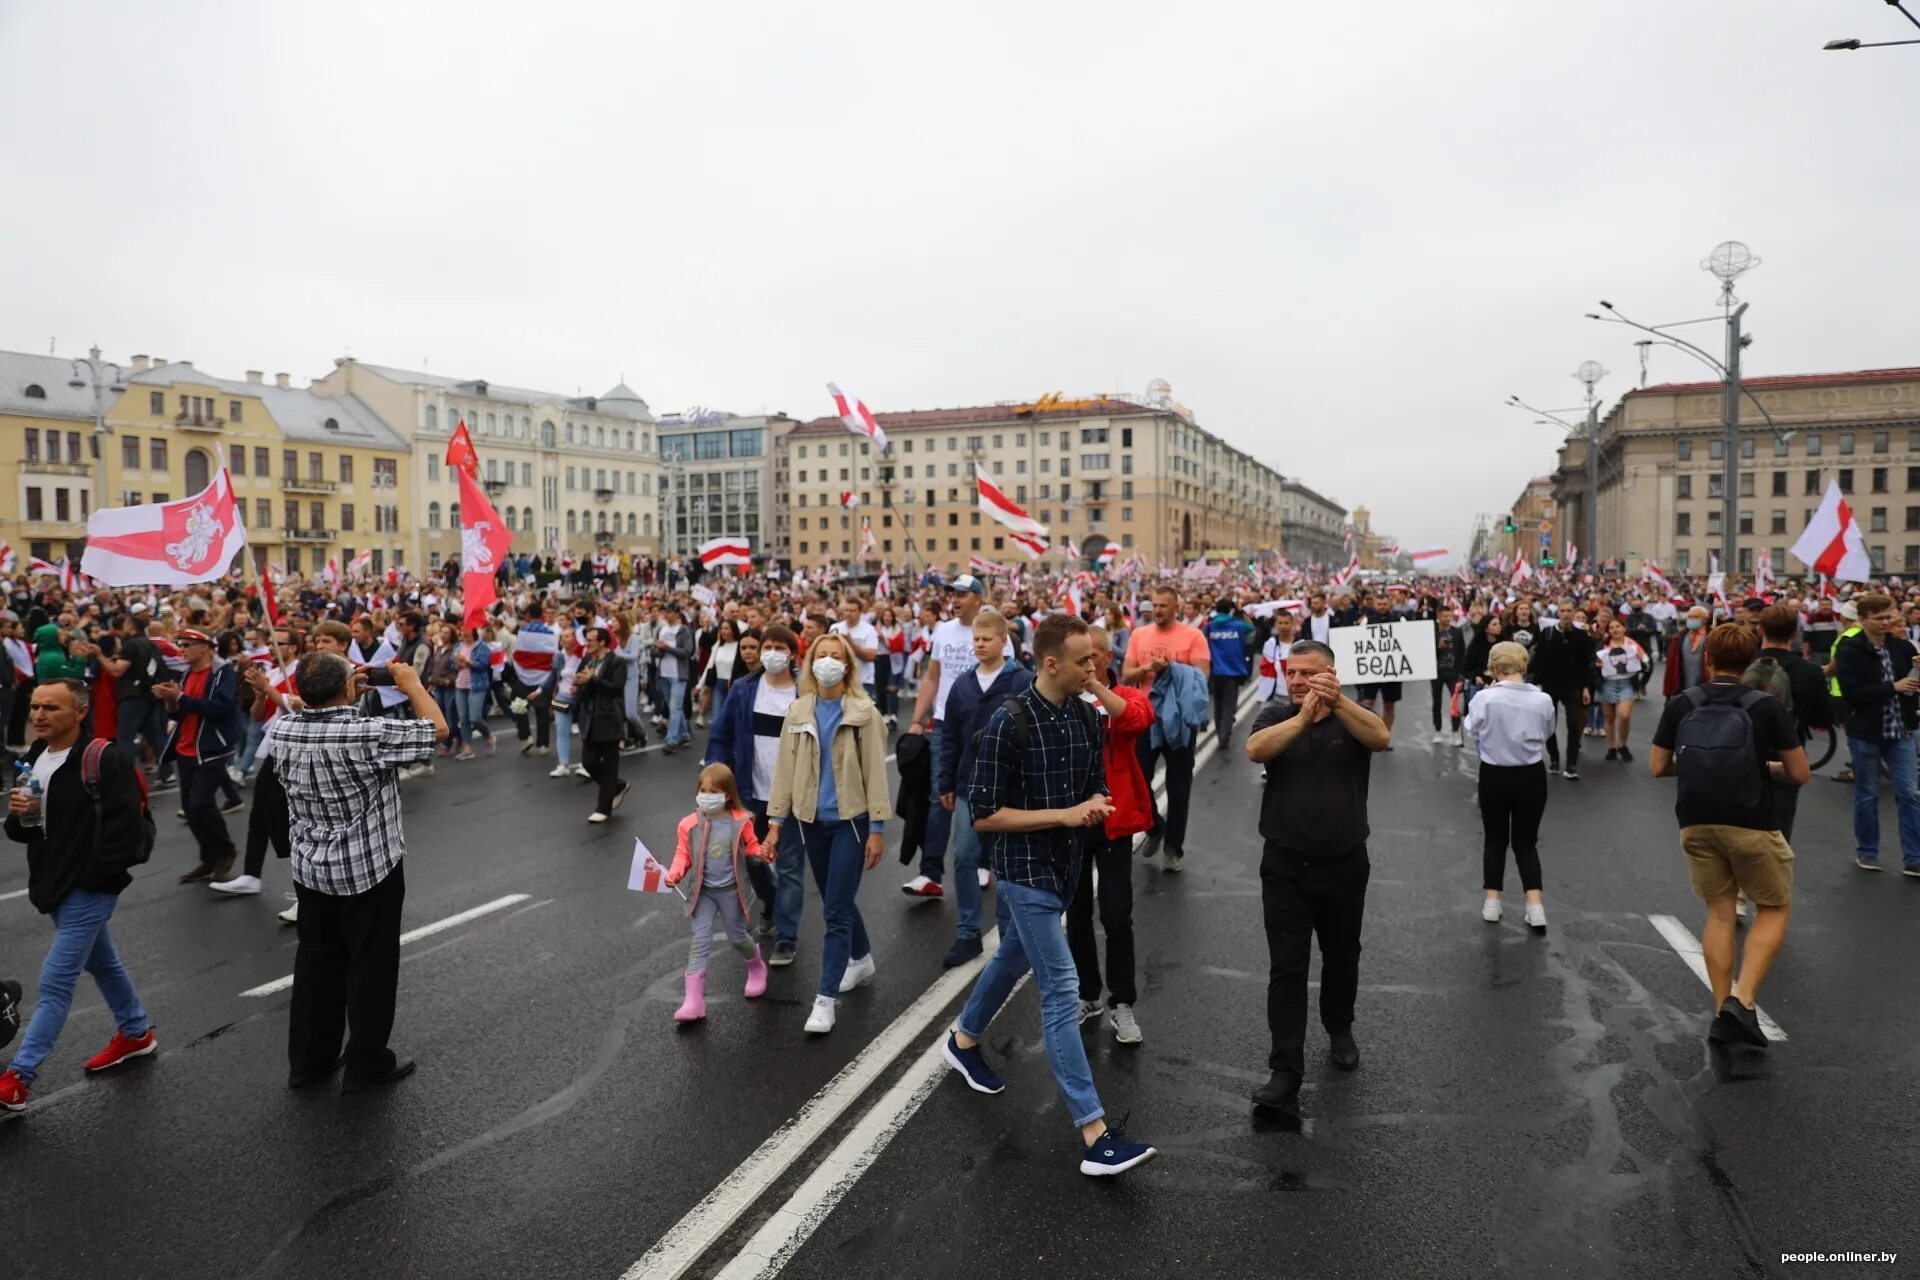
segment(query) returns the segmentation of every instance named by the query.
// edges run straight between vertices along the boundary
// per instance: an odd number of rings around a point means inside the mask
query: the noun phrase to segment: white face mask
[[[816,681],[821,687],[830,689],[840,685],[847,673],[846,664],[834,657],[822,657],[814,662],[812,670]]]
[[[704,813],[714,813],[719,811],[725,806],[727,798],[724,793],[707,792],[703,791],[696,794],[696,802],[699,809]]]
[[[791,663],[791,656],[783,650],[769,650],[763,651],[761,661],[765,670],[773,674],[783,674],[788,671]]]

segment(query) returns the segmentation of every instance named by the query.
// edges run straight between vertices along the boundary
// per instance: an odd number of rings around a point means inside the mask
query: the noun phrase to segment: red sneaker
[[[150,1027],[143,1037],[129,1037],[117,1031],[106,1048],[85,1062],[85,1070],[90,1073],[106,1070],[132,1058],[150,1055],[158,1048],[154,1030]]]
[[[29,1086],[15,1071],[7,1070],[0,1078],[0,1110],[17,1113],[24,1111],[31,1091]]]
[[[912,880],[902,885],[902,892],[908,896],[920,898],[939,898],[943,896],[942,886],[925,875],[918,875]]]

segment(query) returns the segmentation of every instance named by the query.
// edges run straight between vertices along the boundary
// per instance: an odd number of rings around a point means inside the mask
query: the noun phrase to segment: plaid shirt
[[[1882,716],[1882,740],[1890,742],[1903,740],[1908,736],[1903,722],[1900,697],[1896,695],[1887,698],[1883,705]],[[1890,653],[1884,645],[1875,645],[1875,650],[1885,679],[1891,684],[1898,678],[1894,670]]]
[[[334,896],[350,896],[368,892],[382,882],[405,854],[396,767],[429,761],[438,738],[431,721],[363,716],[352,707],[329,707],[282,715],[269,732],[277,774],[285,791],[289,815],[293,877],[298,886]]]
[[[991,716],[982,734],[965,795],[974,820],[992,815],[1003,807],[1033,810],[1070,808],[1107,791],[1103,755],[1103,734],[1096,714],[1076,697],[1057,707],[1032,686],[1008,698]],[[1076,884],[1085,829],[1056,827],[1037,831],[979,833],[996,876],[1053,893],[1065,900]],[[1018,752],[1009,712],[1016,703],[1025,705],[1031,726],[1025,751]]]

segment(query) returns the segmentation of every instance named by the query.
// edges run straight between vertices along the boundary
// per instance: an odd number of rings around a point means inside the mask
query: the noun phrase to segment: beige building
[[[1285,556],[1299,568],[1314,564],[1336,568],[1344,566],[1349,558],[1345,542],[1347,510],[1295,479],[1287,478],[1281,483],[1281,533]]]
[[[1780,441],[1752,401],[1743,399],[1738,450],[1736,573],[1751,573],[1755,556],[1764,554],[1782,576],[1802,576],[1807,569],[1786,551],[1807,525],[1829,481],[1837,481],[1860,523],[1876,570],[1920,575],[1920,367],[1751,378],[1745,384],[1788,438]],[[1600,423],[1599,556],[1625,558],[1629,572],[1649,558],[1676,572],[1703,572],[1721,544],[1724,463],[1720,382],[1653,386],[1628,393]],[[1564,518],[1578,524],[1584,444],[1576,441],[1563,450],[1555,494]],[[1564,542],[1564,531],[1555,531],[1556,548]]]
[[[103,366],[103,382],[96,388],[91,367],[85,362],[57,356],[0,351],[0,466],[10,478],[0,490],[0,537],[14,552],[23,570],[30,555],[54,562],[69,555],[77,561],[84,547],[85,521],[98,495],[92,445],[97,420],[124,386],[124,369]]]
[[[513,535],[512,552],[584,558],[601,549],[651,555],[658,552],[657,495],[661,472],[654,420],[645,402],[623,381],[601,396],[572,396],[369,364],[348,357],[337,359],[332,373],[312,383],[315,390],[354,394],[374,408],[409,444],[417,483],[411,504],[412,563],[433,570],[458,553],[460,542],[458,483],[442,463],[456,423],[464,419],[481,463],[481,478],[490,500]]]
[[[1531,479],[1510,508],[1494,541],[1493,555],[1505,554],[1510,564],[1520,557],[1537,563],[1551,544],[1541,542],[1543,533],[1550,539],[1559,538],[1564,545],[1564,534],[1559,530],[1554,496],[1555,480],[1550,474]],[[1512,532],[1507,532],[1503,525],[1512,525]]]
[[[874,458],[869,441],[850,432],[837,416],[817,419],[796,427],[775,444],[775,555],[799,569],[860,563],[869,571],[913,559],[950,573],[962,571],[973,554],[1013,565],[1035,563],[978,509],[973,467],[982,464],[998,486],[1052,532],[1048,565],[1059,568],[1064,543],[1071,538],[1087,561],[1111,541],[1155,568],[1201,557],[1240,558],[1282,550],[1283,478],[1277,472],[1200,428],[1184,408],[1171,402],[1162,386],[1139,400],[1112,395],[1077,401],[1050,396],[1028,403],[876,414],[891,443],[885,459]],[[871,519],[875,551],[860,556],[860,519]],[[842,493],[855,494],[860,506],[850,513],[841,506]]]

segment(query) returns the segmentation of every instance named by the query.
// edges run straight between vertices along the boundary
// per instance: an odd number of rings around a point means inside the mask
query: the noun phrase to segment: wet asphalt
[[[1245,1095],[1265,1078],[1264,941],[1260,926],[1255,770],[1235,754],[1201,770],[1183,874],[1134,863],[1144,1045],[1126,1049],[1092,1023],[1084,1031],[1105,1105],[1162,1150],[1158,1160],[1122,1180],[1087,1180],[1049,1071],[1031,987],[1013,997],[987,1042],[1010,1088],[985,1098],[946,1076],[785,1264],[788,1276],[1418,1275],[1727,1276],[1787,1274],[1781,1253],[1842,1248],[1920,1254],[1912,1215],[1920,1022],[1903,981],[1920,963],[1920,881],[1853,868],[1846,788],[1816,778],[1802,797],[1793,931],[1760,1001],[1791,1038],[1770,1050],[1708,1051],[1706,989],[1646,918],[1671,913],[1698,934],[1665,783],[1644,775],[1657,698],[1641,705],[1634,765],[1585,758],[1580,782],[1555,779],[1542,837],[1549,931],[1479,921],[1479,827],[1470,752],[1428,744],[1424,691],[1413,688],[1391,753],[1375,760],[1358,1072],[1335,1073],[1310,1019],[1308,1076],[1297,1117],[1256,1113]],[[26,1115],[0,1122],[0,1166],[13,1193],[0,1276],[620,1276],[924,991],[951,937],[952,906],[907,902],[892,850],[860,894],[881,971],[823,1039],[801,1033],[817,976],[819,921],[811,888],[799,964],[775,972],[765,1000],[743,1001],[737,959],[716,955],[705,1026],[674,1028],[687,935],[678,900],[625,891],[634,836],[664,854],[692,796],[695,758],[652,753],[623,762],[636,788],[610,825],[588,827],[591,791],[506,748],[406,785],[409,929],[512,893],[527,900],[406,947],[394,1044],[420,1071],[394,1088],[350,1097],[284,1089],[287,997],[239,994],[292,971],[293,931],[276,923],[287,866],[269,860],[267,895],[233,901],[173,882],[194,855],[163,794],[161,846],[122,900],[113,928],[163,1042],[156,1057],[86,1080],[79,1063],[112,1032],[104,1006],[87,983]],[[33,985],[47,924],[19,897],[0,902],[0,969]],[[694,1269],[711,1275],[882,1092],[883,1082]],[[0,895],[24,886],[24,860],[0,858]]]

